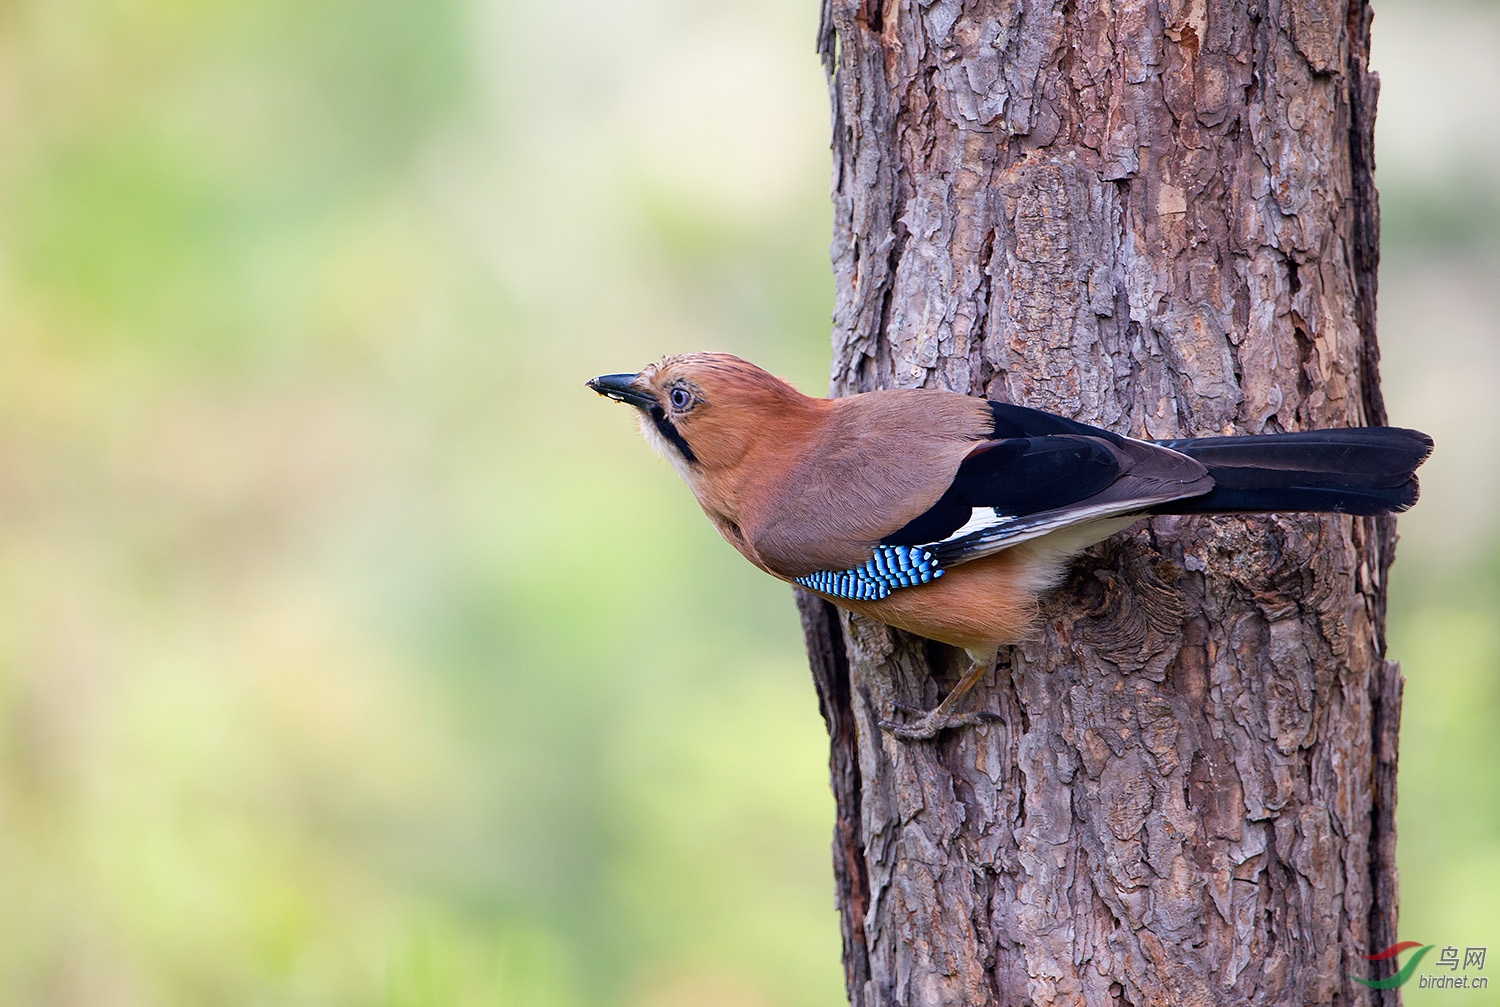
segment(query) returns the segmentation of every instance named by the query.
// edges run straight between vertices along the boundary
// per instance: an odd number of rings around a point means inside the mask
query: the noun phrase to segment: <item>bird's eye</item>
[[[684,410],[692,403],[692,397],[690,392],[686,389],[682,387],[677,387],[672,389],[669,395],[669,400],[673,409],[679,411]]]

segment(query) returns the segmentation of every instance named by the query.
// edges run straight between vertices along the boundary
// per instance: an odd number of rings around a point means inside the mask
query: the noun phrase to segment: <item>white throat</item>
[[[685,482],[692,486],[691,471],[690,465],[675,446],[662,436],[647,413],[640,411],[639,422],[642,434],[647,443],[670,463]]]

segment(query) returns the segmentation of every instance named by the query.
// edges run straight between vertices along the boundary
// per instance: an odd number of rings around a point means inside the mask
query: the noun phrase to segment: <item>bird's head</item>
[[[642,432],[693,486],[703,475],[736,466],[760,439],[774,435],[779,426],[798,422],[801,413],[817,402],[757,366],[732,355],[720,353],[695,353],[667,357],[635,374],[607,374],[592,379],[586,384],[601,395],[632,405],[639,411]]]

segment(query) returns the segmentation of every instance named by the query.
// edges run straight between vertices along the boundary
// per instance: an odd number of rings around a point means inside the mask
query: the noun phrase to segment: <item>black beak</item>
[[[599,394],[620,402],[624,402],[642,409],[649,409],[658,405],[654,396],[637,388],[634,383],[638,375],[634,374],[608,374],[594,378],[587,382],[587,386]]]

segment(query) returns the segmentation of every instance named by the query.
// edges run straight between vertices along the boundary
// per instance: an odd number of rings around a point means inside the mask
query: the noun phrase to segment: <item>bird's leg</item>
[[[998,714],[986,711],[978,711],[965,714],[954,714],[954,710],[964,697],[996,665],[997,647],[978,652],[968,651],[971,665],[959,682],[935,708],[915,721],[906,725],[882,720],[881,727],[900,739],[908,741],[931,739],[944,730],[1000,719]]]

